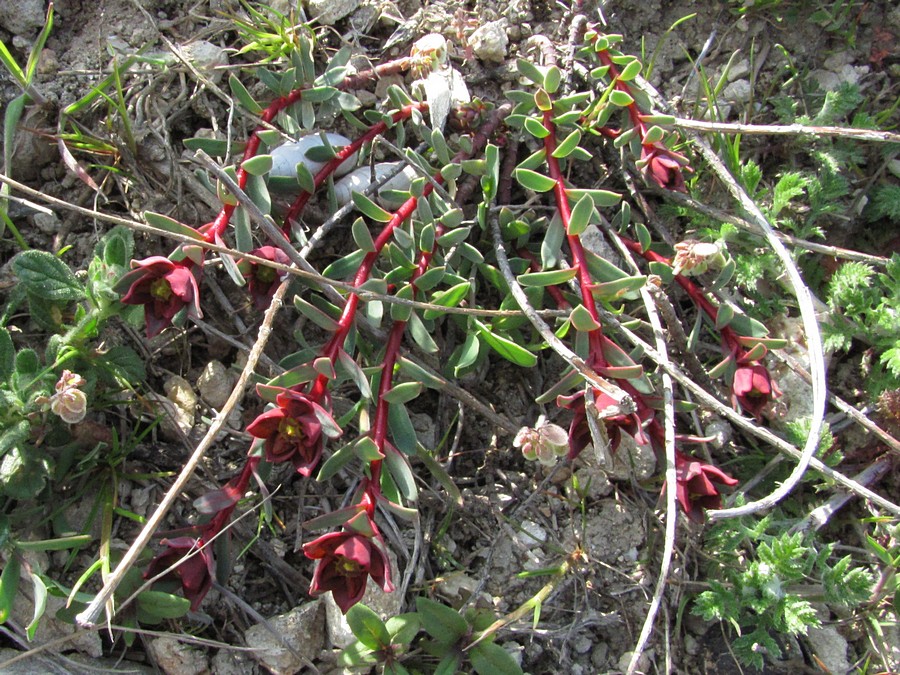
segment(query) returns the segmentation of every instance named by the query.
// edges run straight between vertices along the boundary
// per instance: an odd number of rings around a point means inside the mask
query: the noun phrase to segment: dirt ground
[[[662,533],[652,500],[630,486],[656,474],[654,457],[620,451],[615,468],[604,472],[590,459],[550,471],[528,462],[479,413],[467,412],[453,467],[466,505],[459,510],[437,491],[423,490],[417,527],[401,522],[387,529],[408,598],[424,592],[457,607],[467,601],[500,614],[512,611],[546,584],[545,577],[517,578],[518,572],[558,565],[561,553],[580,543],[590,561],[545,603],[537,630],[524,620],[505,632],[501,641],[529,673],[599,673],[625,670],[646,612],[658,572]],[[665,99],[689,117],[702,105],[697,63],[711,82],[723,81],[720,99],[724,121],[774,122],[768,99],[780,92],[788,66],[827,86],[851,81],[874,103],[896,94],[900,11],[889,2],[857,3],[843,25],[830,31],[809,20],[813,3],[787,2],[792,20],[782,21],[750,2],[593,1],[556,3],[537,0],[334,0],[312,3],[305,11],[320,16],[320,44],[327,49],[352,44],[358,63],[378,63],[406,53],[414,38],[439,31],[454,43],[451,61],[463,74],[473,96],[496,102],[516,82],[515,59],[530,54],[541,34],[560,47],[567,45],[573,4],[592,21],[605,21],[607,31],[624,34],[624,50],[655,63],[649,79]],[[235,0],[57,0],[55,25],[39,64],[37,84],[49,103],[28,113],[16,148],[15,179],[70,202],[138,219],[144,210],[161,212],[186,223],[208,223],[217,209],[198,189],[181,142],[205,129],[246,136],[250,122],[235,121],[224,101],[179,64],[135,66],[127,90],[136,150],[119,155],[121,173],[107,173],[98,193],[66,169],[48,135],[55,131],[57,113],[96,85],[112,59],[136,53],[166,61],[173,45],[184,49],[206,40],[212,62],[198,49],[192,63],[225,91],[222,66],[244,63],[251,57],[228,50],[240,43],[231,17],[244,11]],[[235,550],[254,540],[223,583],[179,628],[201,639],[191,644],[148,632],[128,647],[97,632],[65,645],[66,659],[41,661],[47,672],[89,672],[97,666],[127,672],[204,673],[298,672],[288,656],[257,659],[227,646],[286,652],[271,636],[252,632],[261,618],[274,619],[287,640],[319,645],[313,654],[300,649],[322,672],[336,672],[329,647],[343,639],[331,605],[300,616],[313,566],[295,549],[305,535],[298,525],[320,509],[340,505],[344,487],[294,479],[283,466],[270,477],[270,485],[281,485],[271,500],[281,527],[257,529],[253,515],[235,526]],[[721,629],[683,611],[693,570],[677,568],[641,668],[642,672],[739,673]],[[182,375],[192,387],[210,361],[239,365],[241,349],[195,329],[184,339],[149,347],[155,350],[149,385],[160,391],[169,374]],[[534,419],[539,411],[532,400],[543,384],[500,362],[488,375],[473,376],[464,387],[516,424]],[[72,245],[75,258],[88,258],[103,224],[61,211],[51,218],[21,217],[22,233],[29,245],[50,250]],[[230,477],[246,452],[246,438],[234,433],[221,442],[166,522],[174,530],[195,517],[190,502]],[[22,57],[43,23],[45,4],[40,0],[0,0],[0,37]],[[199,415],[183,444],[160,435],[136,449],[129,468],[134,474],[177,470],[204,425]],[[413,420],[420,435],[440,441],[461,409],[454,400],[431,394],[416,400]],[[146,517],[165,492],[167,480],[123,481],[119,498],[127,511]],[[749,139],[746,150],[762,162],[783,160],[776,142]],[[236,333],[226,304],[207,312],[207,321],[226,334]],[[771,671],[802,672],[802,646],[785,644],[790,656]],[[680,566],[700,542],[699,529],[679,532]],[[287,319],[269,349],[274,357],[289,350],[293,326]],[[585,515],[565,486],[573,470],[587,490]],[[387,613],[402,611],[403,595],[369,598],[365,600]],[[262,403],[247,395],[234,427],[261,413]],[[122,520],[114,536],[123,549],[137,532],[134,522]],[[86,553],[62,573],[70,582],[93,561]],[[7,103],[20,91],[0,72],[0,101]],[[68,634],[69,628],[55,621],[37,639],[47,641]],[[843,245],[859,234],[849,224],[828,243]],[[137,244],[147,253],[164,253],[167,243],[144,239]],[[49,554],[41,569],[68,564],[65,555]],[[292,1],[274,0],[271,6],[285,13],[296,10]],[[100,129],[121,148],[121,128]],[[2,672],[36,672],[25,661]],[[854,636],[836,636],[852,650]],[[16,647],[8,636],[0,638],[0,646]],[[72,523],[89,514],[71,513]],[[488,23],[498,30],[477,32]]]

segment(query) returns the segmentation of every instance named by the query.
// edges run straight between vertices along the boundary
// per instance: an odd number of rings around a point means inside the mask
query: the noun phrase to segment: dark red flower
[[[740,365],[736,370],[732,385],[733,397],[743,410],[752,415],[759,421],[763,409],[769,401],[781,394],[772,379],[768,371],[764,366],[758,364]]]
[[[128,284],[127,291],[120,300],[123,304],[145,305],[145,318],[148,337],[153,337],[171,324],[173,319],[183,308],[187,308],[188,315],[194,318],[202,316],[199,305],[199,289],[193,269],[181,261],[176,262],[160,256],[153,256],[141,261],[132,261],[133,269],[122,278],[117,285]]]
[[[184,597],[191,601],[190,610],[196,611],[210,588],[214,578],[214,563],[211,546],[205,545],[202,539],[196,539],[188,537],[179,537],[171,540],[163,539],[161,543],[167,546],[166,550],[156,556],[150,563],[143,576],[146,580],[157,576],[177,563],[177,566],[165,575],[162,580],[176,580],[180,581]],[[191,557],[181,560],[191,552],[195,553]]]
[[[585,405],[585,391],[580,391],[568,396],[558,396],[556,405],[575,411],[569,429],[569,451],[567,457],[573,460],[592,440]],[[611,452],[615,452],[621,441],[622,430],[635,438],[636,442],[643,445],[649,442],[642,429],[642,422],[652,417],[652,411],[639,401],[637,413],[621,414],[601,418],[605,425]],[[617,405],[615,399],[598,389],[594,389],[595,404],[598,411]]]
[[[696,460],[677,451],[675,457],[676,481],[676,497],[683,510],[690,519],[696,522],[703,522],[705,509],[717,509],[721,507],[721,496],[715,484],[730,486],[737,485],[739,481],[729,476],[716,467]]]
[[[277,407],[263,413],[247,426],[246,431],[251,435],[265,440],[265,452],[267,461],[277,463],[291,460],[299,474],[309,476],[317,465],[323,452],[324,438],[323,420],[329,422],[336,429],[337,425],[325,409],[299,392],[285,390],[276,397]]]
[[[269,307],[272,297],[283,278],[283,273],[274,268],[247,260],[249,268],[245,276],[248,282],[249,291],[255,307],[258,311],[264,311]],[[280,248],[272,246],[263,246],[250,252],[252,255],[285,265],[290,265],[290,259]]]
[[[686,192],[683,174],[684,169],[690,171],[685,157],[670,150],[660,143],[642,145],[641,159],[638,165],[644,175],[655,182],[662,188],[675,191]]]
[[[345,613],[362,598],[366,588],[368,576],[386,592],[392,592],[394,587],[390,579],[390,564],[386,555],[373,538],[356,533],[344,531],[324,535],[302,546],[304,553],[308,558],[320,560],[315,570],[309,593],[314,597],[330,591],[338,607]]]

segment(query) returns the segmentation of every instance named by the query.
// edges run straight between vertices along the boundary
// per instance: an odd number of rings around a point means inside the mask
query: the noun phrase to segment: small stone
[[[502,63],[505,59],[509,40],[506,31],[507,20],[502,20],[485,23],[474,31],[469,38],[469,43],[477,57],[485,62]]]
[[[308,10],[310,17],[314,19],[321,25],[331,25],[350,14],[359,7],[360,0],[308,0]]]
[[[268,625],[258,624],[250,627],[245,633],[245,641],[253,650],[252,655],[266,668],[277,675],[294,675],[318,657],[325,644],[325,636],[322,618],[322,601],[316,600],[295,608],[285,614],[276,616],[268,620]],[[289,650],[284,644],[291,645],[296,654]]]
[[[752,87],[750,81],[745,79],[738,79],[728,84],[723,90],[720,98],[724,101],[734,103],[744,103],[749,102],[752,97]]]
[[[195,68],[215,83],[221,80],[224,73],[223,67],[229,64],[227,52],[213,43],[203,40],[197,40],[181,47],[182,53]]]
[[[734,64],[728,69],[726,77],[729,82],[733,82],[743,77],[747,76],[750,72],[750,62],[746,59],[742,59]]]
[[[209,361],[197,381],[197,388],[201,397],[211,408],[218,410],[222,408],[231,394],[235,380],[233,375],[220,361]]]
[[[595,646],[591,654],[591,662],[593,666],[599,670],[604,669],[607,664],[609,649],[608,643],[602,642]]]
[[[150,641],[147,646],[150,657],[162,671],[168,675],[198,675],[209,672],[209,665],[203,652],[198,649],[176,639],[167,637],[161,637]]]
[[[643,652],[637,661],[637,672],[649,672],[651,664],[650,654],[647,652]],[[626,651],[620,658],[618,662],[618,670],[623,672],[627,671],[634,653],[633,651]]]
[[[623,434],[621,442],[613,458],[612,464],[608,471],[610,478],[614,480],[628,480],[633,478],[639,481],[648,480],[656,471],[656,457],[651,445],[638,445],[631,436]]]
[[[45,21],[44,0],[18,0],[14,2],[0,2],[0,26],[13,35],[29,35],[43,26]]]
[[[179,376],[172,376],[164,382],[163,387],[168,399],[174,404],[176,411],[175,420],[181,430],[187,435],[193,427],[195,412],[198,401],[197,396],[188,381]]]
[[[807,633],[807,639],[814,653],[821,664],[826,668],[827,672],[836,673],[850,673],[852,669],[847,657],[848,644],[846,640],[834,626],[823,626],[821,627],[809,627]]]
[[[34,214],[32,218],[35,226],[44,234],[51,235],[58,233],[61,226],[61,222],[55,213],[43,213],[39,212]]]
[[[217,675],[245,675],[246,673],[253,672],[253,665],[249,656],[243,652],[233,651],[229,649],[220,649],[212,659],[211,664],[211,672]]]

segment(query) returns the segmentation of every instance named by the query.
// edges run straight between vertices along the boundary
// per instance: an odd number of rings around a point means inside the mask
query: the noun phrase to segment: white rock
[[[220,362],[215,360],[208,362],[197,381],[197,385],[201,398],[212,408],[218,410],[222,408],[230,395],[234,385],[235,379],[232,373]]]
[[[308,0],[308,10],[310,17],[314,19],[321,25],[331,25],[348,15],[358,8],[361,0]]]
[[[821,627],[809,627],[807,633],[807,639],[814,653],[822,665],[826,667],[828,673],[846,673],[851,672],[851,666],[847,658],[847,651],[848,647],[846,639],[832,626],[823,626]]]
[[[186,643],[173,638],[161,637],[148,642],[147,648],[151,658],[162,671],[169,675],[198,675],[209,672],[209,667],[206,657],[202,651]]]
[[[486,23],[475,30],[469,38],[469,43],[477,57],[483,61],[497,63],[502,63],[505,59],[509,40],[506,31],[507,22],[504,18],[500,20]]]
[[[269,174],[270,178],[282,179],[283,184],[286,178],[294,183],[288,183],[288,187],[296,187],[296,166],[302,162],[314,177],[324,166],[326,162],[315,161],[305,156],[313,148],[324,146],[321,137],[317,132],[303,137],[296,141],[286,143],[275,148],[271,153],[273,164]],[[334,173],[336,177],[343,176],[355,167],[358,156],[358,152],[352,155],[340,165]],[[341,135],[327,132],[325,136],[332,147],[338,150],[342,147],[350,144],[351,140]],[[273,183],[270,179],[270,185],[280,187],[277,181]]]
[[[372,167],[366,166],[360,167],[342,178],[335,185],[335,196],[339,205],[344,205],[352,202],[352,193],[364,191],[370,186],[374,167],[375,182],[379,181],[401,166],[401,162],[386,162],[377,164]],[[412,166],[406,165],[401,172],[386,182],[378,191],[375,201],[385,209],[397,209],[403,202],[389,199],[384,193],[392,190],[401,191],[408,190],[411,182],[418,174]]]
[[[325,635],[322,617],[322,601],[316,600],[294,608],[285,614],[276,616],[268,620],[269,626],[258,624],[250,627],[245,633],[246,645],[254,649],[253,656],[266,668],[277,675],[293,675],[305,667],[307,663],[316,659],[323,648]],[[292,646],[296,654],[286,648],[284,643]]]

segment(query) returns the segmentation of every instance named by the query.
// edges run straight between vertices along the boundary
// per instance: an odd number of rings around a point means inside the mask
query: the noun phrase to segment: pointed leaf
[[[318,308],[309,303],[299,295],[294,296],[294,307],[307,318],[320,327],[330,332],[335,332],[339,328],[337,321]]]
[[[433,457],[429,451],[420,445],[417,450],[416,457],[422,462],[432,475],[436,479],[458,506],[463,506],[463,498],[459,489],[454,482],[451,476],[437,460]]]
[[[144,211],[143,215],[148,224],[152,226],[166,231],[185,236],[190,237],[199,241],[203,241],[203,236],[199,232],[192,228],[164,215],[148,211]]]
[[[257,115],[263,112],[263,108],[255,101],[248,91],[236,76],[232,74],[229,77],[229,85],[233,95],[244,108],[251,113]]]
[[[587,308],[583,305],[577,305],[572,311],[570,315],[570,321],[577,331],[590,332],[600,327],[600,326],[591,315]]]
[[[614,105],[621,107],[626,107],[632,105],[634,101],[633,97],[626,92],[618,89],[615,89],[609,93],[609,101]]]
[[[413,474],[407,459],[397,451],[391,447],[387,447],[385,451],[385,465],[393,478],[401,495],[408,503],[414,503],[417,499],[418,493]]]
[[[478,329],[480,335],[495,351],[508,360],[517,365],[524,367],[532,367],[537,364],[537,357],[527,349],[506,338],[493,333],[487,326],[479,321],[475,320],[475,324]]]
[[[717,312],[715,324],[717,329],[721,329],[729,325],[735,315],[735,312],[732,306],[727,304],[719,305]]]
[[[360,249],[366,252],[376,252],[375,244],[370,232],[368,226],[363,218],[357,218],[353,224],[351,230],[354,241]]]
[[[388,223],[391,219],[392,215],[380,207],[363,194],[359,192],[352,192],[352,200],[357,208],[360,212],[378,222]]]

